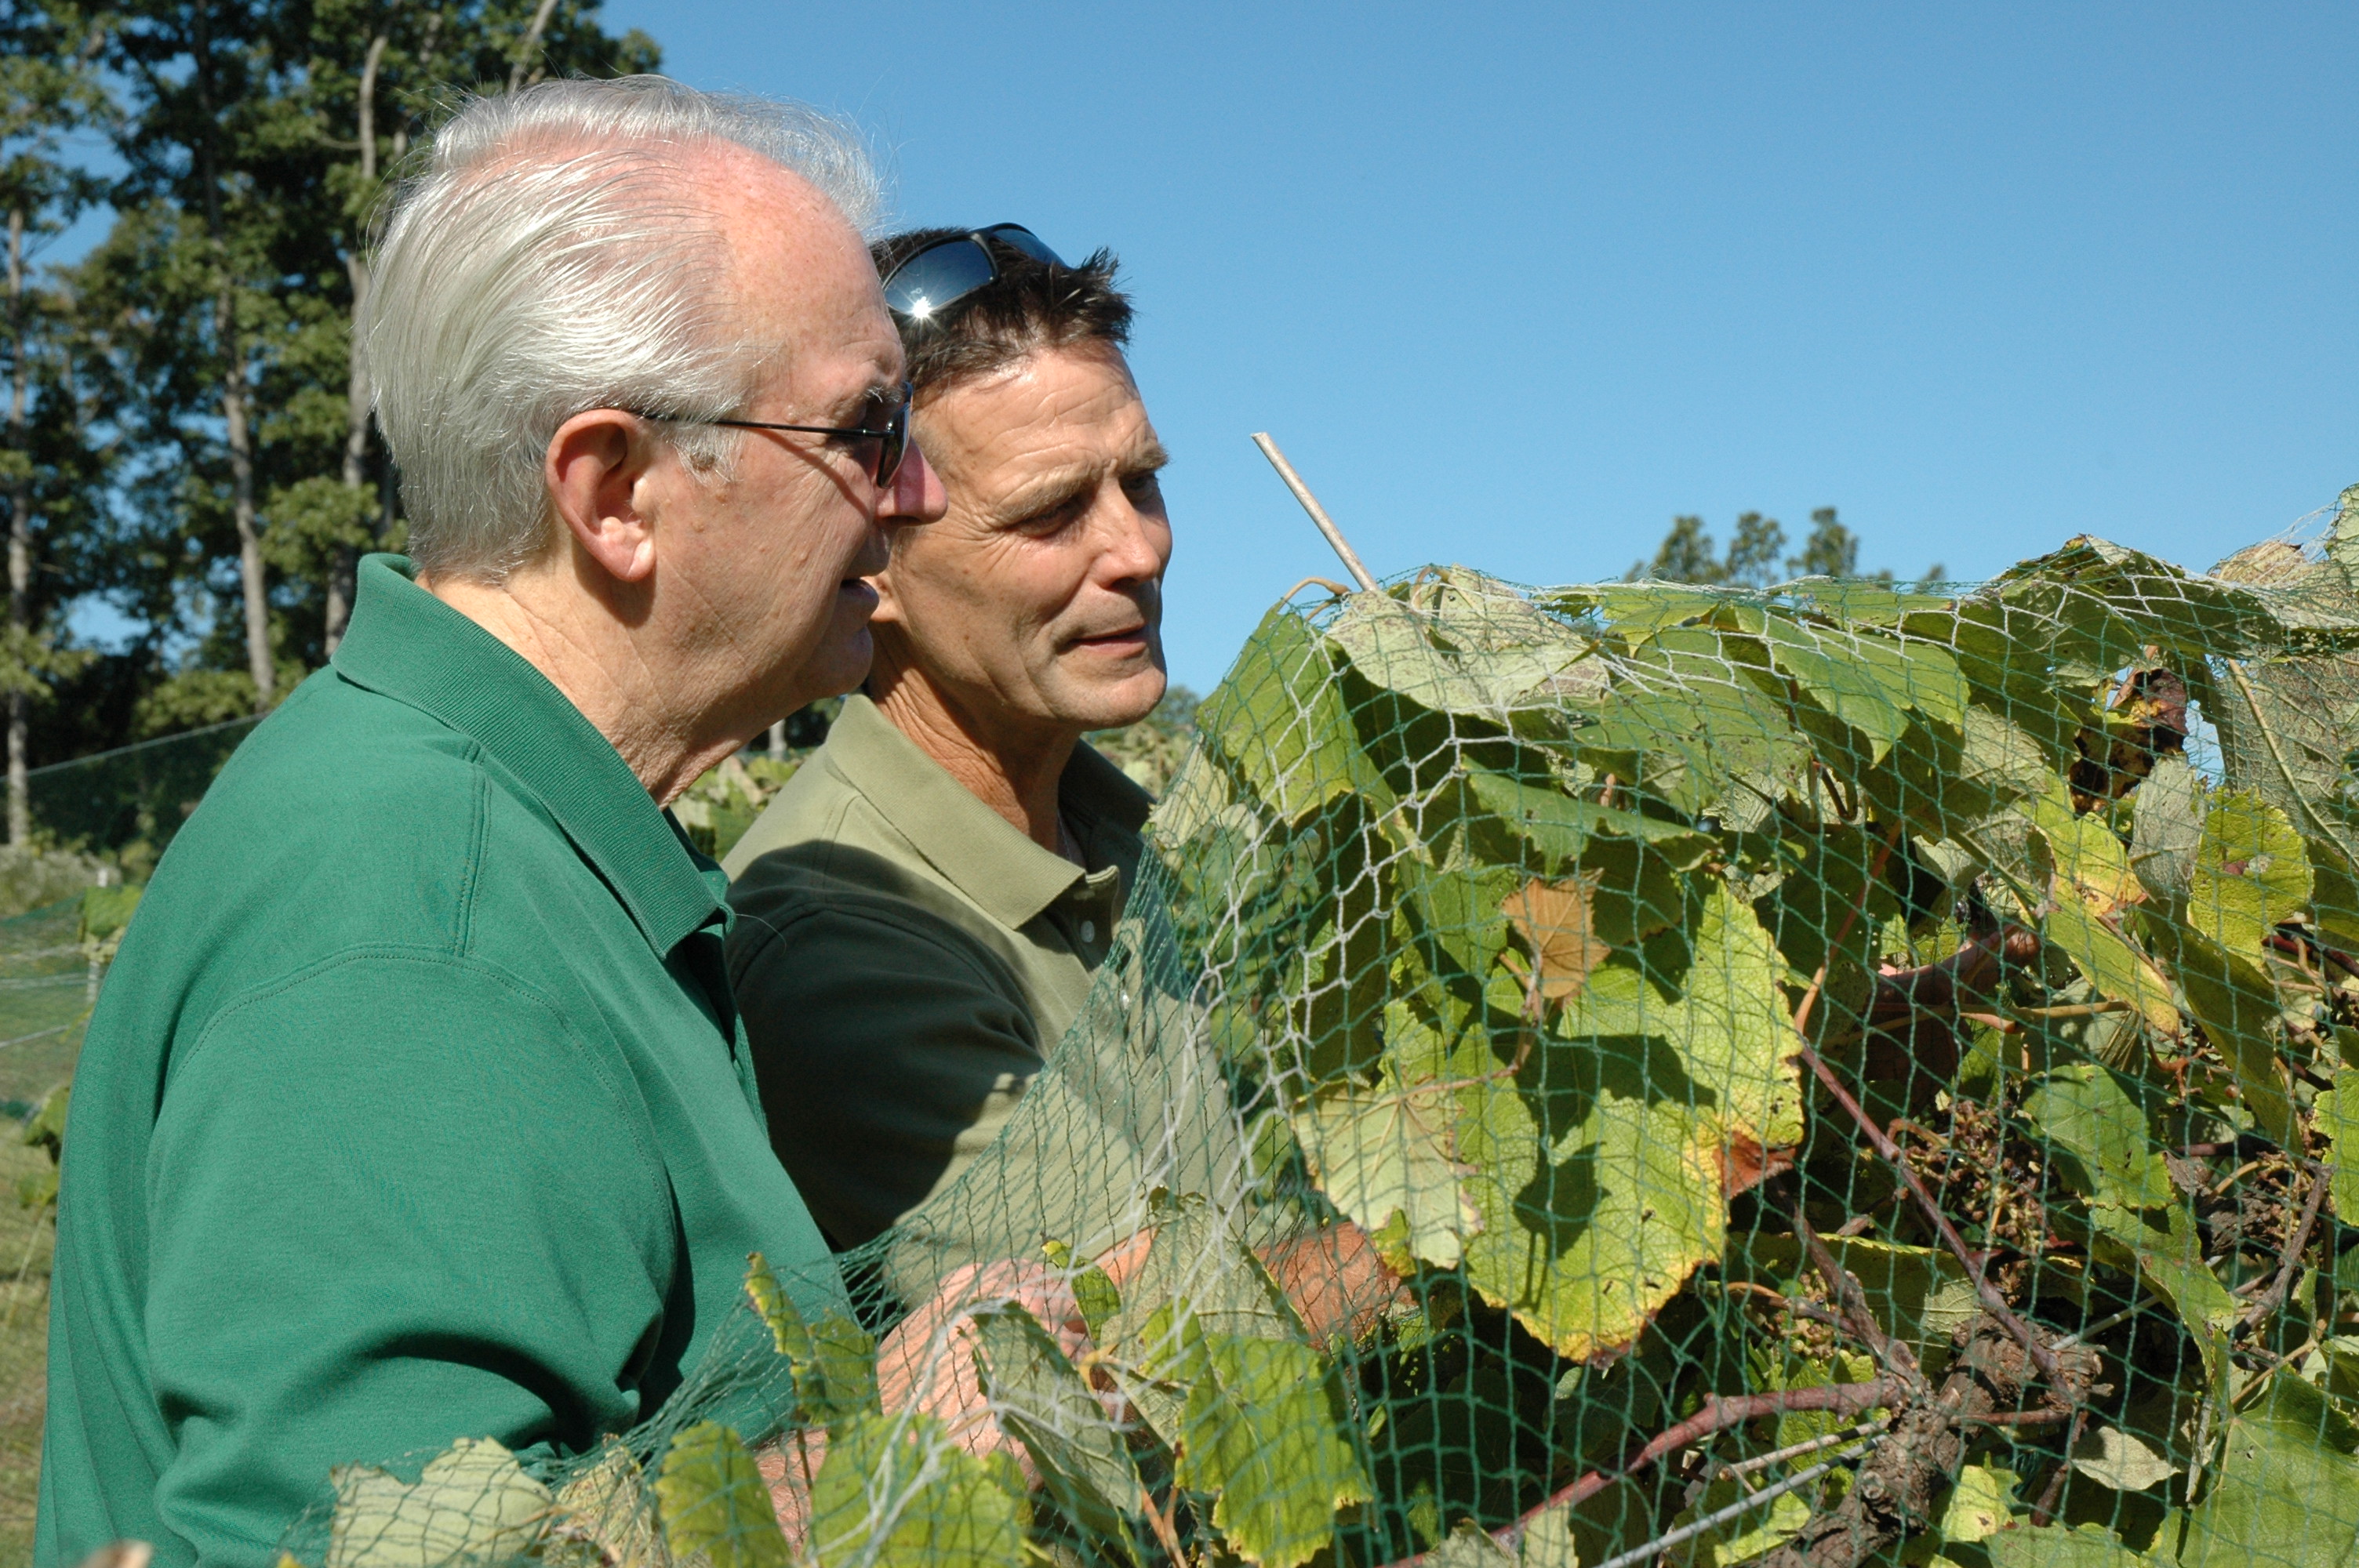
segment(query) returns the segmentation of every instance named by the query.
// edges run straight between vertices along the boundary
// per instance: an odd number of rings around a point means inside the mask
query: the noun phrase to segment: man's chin
[[[1121,680],[1076,683],[1065,706],[1073,721],[1091,730],[1118,729],[1138,722],[1151,714],[1163,697],[1168,683],[1163,671],[1151,665]]]
[[[851,631],[832,633],[826,643],[805,664],[796,683],[799,693],[798,708],[823,698],[844,695],[857,688],[867,677],[873,658],[873,642],[865,621]]]

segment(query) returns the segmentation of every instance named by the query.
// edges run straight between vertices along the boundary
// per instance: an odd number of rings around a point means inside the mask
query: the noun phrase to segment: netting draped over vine
[[[475,1441],[416,1469],[352,1467],[289,1549],[332,1568],[469,1562],[1174,1564],[1688,1564],[2343,1563],[2359,1539],[2359,1250],[2343,1251],[2359,1203],[2359,512],[2316,547],[2261,545],[2200,576],[2086,537],[1969,591],[1810,580],[1761,593],[1641,584],[1525,591],[1458,568],[1270,613],[1199,715],[1201,740],[1149,826],[1152,851],[1090,1003],[997,1144],[953,1187],[844,1263],[857,1312],[809,1321],[756,1259],[742,1318],[656,1421],[591,1454],[523,1460]]]

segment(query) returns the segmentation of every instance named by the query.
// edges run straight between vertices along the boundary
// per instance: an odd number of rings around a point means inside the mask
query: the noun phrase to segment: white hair
[[[680,419],[714,419],[739,412],[773,346],[749,342],[734,331],[726,284],[730,250],[713,213],[696,205],[687,171],[700,151],[728,143],[802,176],[864,233],[881,215],[882,186],[859,136],[843,124],[803,105],[702,93],[657,75],[603,81],[555,81],[467,103],[439,132],[422,168],[404,184],[389,211],[360,322],[379,426],[401,474],[412,556],[424,571],[495,582],[543,549],[551,523],[543,479],[544,453],[559,425],[584,408],[617,407]],[[662,427],[696,469],[723,469],[735,450],[735,432],[687,423]]]

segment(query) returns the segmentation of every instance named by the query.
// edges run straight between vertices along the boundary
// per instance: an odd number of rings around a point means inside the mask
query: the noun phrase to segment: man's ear
[[[560,426],[547,448],[544,475],[557,520],[575,542],[609,575],[621,582],[638,582],[652,575],[656,561],[654,519],[642,512],[640,482],[658,450],[643,419],[616,409],[594,409],[577,414]]]

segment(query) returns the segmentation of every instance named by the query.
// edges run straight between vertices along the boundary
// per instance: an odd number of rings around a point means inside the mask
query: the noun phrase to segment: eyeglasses
[[[899,400],[885,419],[883,428],[820,427],[731,419],[698,419],[644,414],[637,416],[656,422],[707,425],[725,427],[815,434],[877,442],[877,460],[872,470],[875,484],[881,490],[891,485],[908,451],[912,387],[907,381],[901,384]]]
[[[931,243],[902,261],[883,281],[887,308],[898,316],[920,322],[931,321],[960,300],[996,279],[1001,275],[986,241],[995,241],[1050,266],[1063,268],[1069,265],[1028,230],[1013,223],[1004,223]]]

